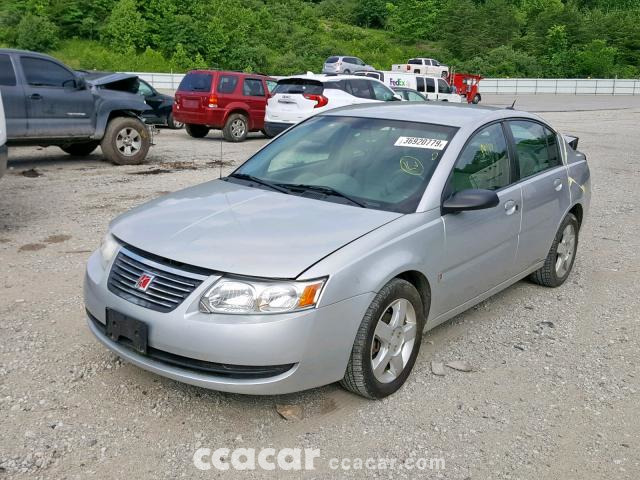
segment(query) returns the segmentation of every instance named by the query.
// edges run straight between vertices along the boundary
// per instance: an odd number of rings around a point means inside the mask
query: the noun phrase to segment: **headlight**
[[[103,270],[107,270],[106,269],[115,255],[120,245],[114,237],[108,232],[103,239],[99,251],[100,251],[101,263]]]
[[[215,283],[201,298],[200,303],[201,311],[209,313],[244,314],[277,313],[291,312],[316,307],[325,279],[303,282],[257,281],[240,279],[222,278]]]

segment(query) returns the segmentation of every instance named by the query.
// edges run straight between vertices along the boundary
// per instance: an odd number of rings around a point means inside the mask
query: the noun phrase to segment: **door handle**
[[[35,93],[30,96],[30,98],[33,100],[41,100],[42,98],[41,94]]]
[[[553,183],[556,191],[561,191],[563,186],[562,180],[557,178],[556,178]]]
[[[505,202],[504,206],[506,215],[511,215],[515,213],[518,209],[518,205],[515,201],[511,200],[509,200]]]

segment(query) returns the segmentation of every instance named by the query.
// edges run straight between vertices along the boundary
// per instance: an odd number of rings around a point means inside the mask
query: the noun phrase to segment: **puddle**
[[[55,235],[51,235],[42,241],[51,244],[64,242],[72,238],[70,235],[61,234],[57,234]]]

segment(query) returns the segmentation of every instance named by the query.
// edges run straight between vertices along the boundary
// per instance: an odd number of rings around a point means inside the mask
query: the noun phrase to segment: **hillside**
[[[494,76],[587,77],[634,77],[640,74],[640,0],[483,0],[245,0],[233,3],[223,0],[2,0],[0,15],[0,45],[49,52],[77,68],[113,70],[157,71],[183,71],[197,67],[214,67],[284,74],[320,69],[324,58],[334,54],[354,54],[379,68],[387,68],[412,56],[433,56],[457,68]]]

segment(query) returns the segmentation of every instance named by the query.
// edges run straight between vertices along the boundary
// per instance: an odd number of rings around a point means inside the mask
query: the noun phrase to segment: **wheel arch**
[[[568,212],[572,214],[577,218],[578,222],[578,227],[581,228],[583,222],[584,214],[584,209],[582,205],[579,202],[572,206]]]
[[[99,114],[96,125],[96,130],[93,138],[100,140],[103,138],[108,124],[112,119],[119,117],[126,117],[135,118],[139,120],[143,123],[145,123],[140,114],[143,112],[127,109],[112,109]]]
[[[408,270],[398,274],[393,278],[398,278],[407,281],[413,285],[419,293],[423,303],[423,311],[425,318],[425,322],[429,315],[431,300],[431,287],[428,278],[422,273],[416,270]]]
[[[230,116],[234,114],[241,114],[246,117],[249,125],[249,129],[253,128],[253,124],[251,117],[249,113],[249,109],[248,105],[240,104],[236,104],[231,106],[227,111],[224,117],[222,128],[225,126]]]

